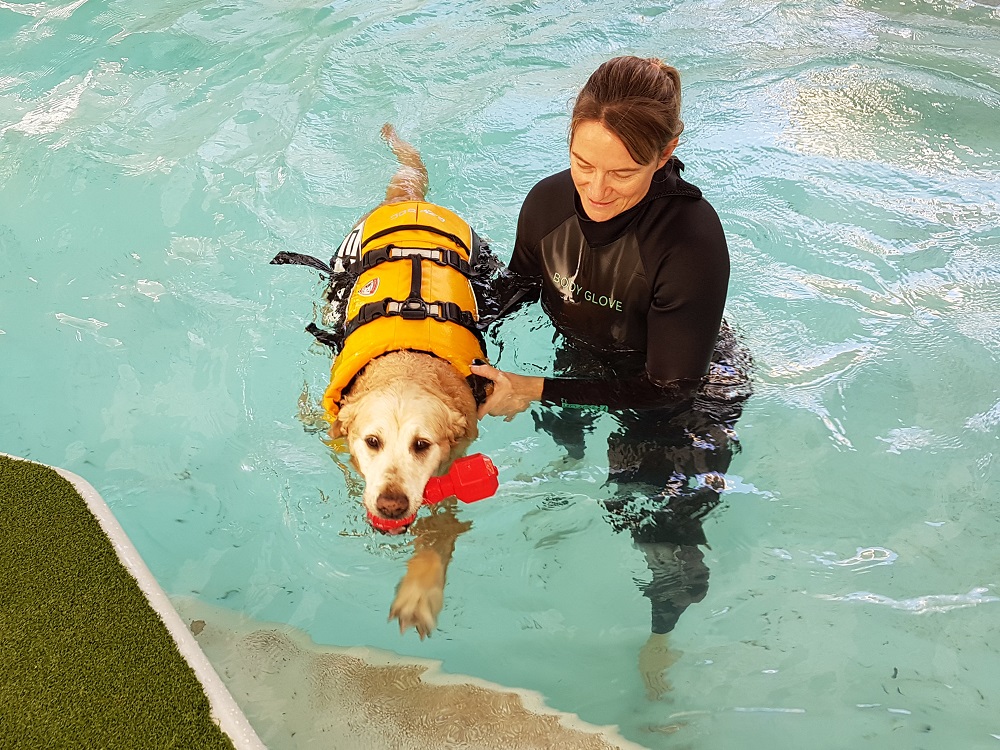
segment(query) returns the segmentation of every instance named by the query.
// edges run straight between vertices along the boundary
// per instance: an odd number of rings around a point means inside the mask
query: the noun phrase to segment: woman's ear
[[[678,144],[680,138],[675,138],[670,141],[664,149],[658,162],[657,169],[661,168],[665,165],[672,155]]]

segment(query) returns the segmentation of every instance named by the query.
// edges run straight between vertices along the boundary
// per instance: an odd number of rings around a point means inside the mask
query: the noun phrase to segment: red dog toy
[[[431,478],[424,489],[423,504],[435,504],[446,498],[453,496],[465,503],[472,503],[492,496],[497,490],[499,485],[497,469],[489,458],[483,454],[478,453],[455,460],[447,474]],[[369,512],[368,518],[373,527],[380,531],[392,531],[409,525],[414,522],[416,515],[402,519],[385,519],[377,517]]]

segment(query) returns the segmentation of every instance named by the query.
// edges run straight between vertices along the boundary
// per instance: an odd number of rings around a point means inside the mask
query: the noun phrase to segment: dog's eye
[[[365,436],[365,442],[369,449],[376,451],[380,450],[381,446],[381,442],[379,438],[373,435]]]
[[[412,448],[413,452],[417,454],[422,454],[429,450],[431,446],[431,442],[427,440],[419,438],[413,441]]]

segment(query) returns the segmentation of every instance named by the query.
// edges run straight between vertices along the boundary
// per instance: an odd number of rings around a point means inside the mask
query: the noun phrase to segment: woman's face
[[[578,124],[571,137],[570,150],[571,175],[585,212],[591,220],[599,222],[607,221],[637,204],[647,194],[654,173],[667,162],[676,144],[676,140],[669,145],[658,160],[646,165],[641,165],[634,161],[621,139],[597,121],[585,121]]]

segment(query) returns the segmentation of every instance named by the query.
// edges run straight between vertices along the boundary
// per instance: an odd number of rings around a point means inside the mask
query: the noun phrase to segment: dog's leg
[[[471,528],[471,522],[459,521],[454,512],[455,501],[451,500],[434,507],[430,516],[421,519],[414,524],[415,553],[408,563],[407,572],[397,588],[396,596],[390,611],[389,619],[398,618],[401,634],[411,625],[415,628],[422,639],[430,634],[436,625],[438,615],[442,607],[446,572],[458,536]]]
[[[427,171],[417,150],[410,144],[399,137],[394,127],[387,123],[382,128],[381,133],[399,162],[399,168],[391,179],[387,188],[385,203],[391,203],[407,200],[420,201],[424,200],[429,184]]]

